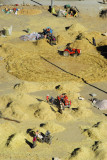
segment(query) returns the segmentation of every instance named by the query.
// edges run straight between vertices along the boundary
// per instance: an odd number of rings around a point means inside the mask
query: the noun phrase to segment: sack
[[[8,27],[10,28],[3,28],[3,34],[6,36],[10,36],[12,33],[12,26]]]
[[[52,12],[50,13],[55,14],[56,14],[55,8],[52,8]]]

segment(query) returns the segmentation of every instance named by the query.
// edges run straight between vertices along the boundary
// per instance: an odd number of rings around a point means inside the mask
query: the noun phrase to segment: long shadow
[[[27,33],[29,32],[26,30],[21,30],[23,31]]]
[[[40,56],[42,59],[54,66],[66,73],[71,75],[82,80],[84,83],[90,86],[103,92],[106,94],[107,94],[107,92],[89,83],[83,78],[81,78],[81,77],[71,73],[58,66],[44,58],[45,57]]]
[[[106,4],[103,2],[97,2],[101,4]]]
[[[15,133],[9,136],[5,145],[8,146],[10,145],[8,144],[10,144],[12,140],[15,135]]]
[[[26,133],[30,135],[32,137],[34,137],[34,131],[31,129],[27,129]]]
[[[36,99],[40,102],[42,102],[44,100],[37,98]]]
[[[33,145],[33,144],[26,139],[25,138],[25,142],[30,146],[31,149]]]
[[[38,2],[37,2],[33,0],[30,0],[33,2],[38,4],[39,5],[44,6]]]
[[[103,113],[106,117],[107,115],[106,113]]]
[[[20,123],[20,121],[12,119],[5,117],[4,118],[1,114],[0,117],[1,118],[5,120],[16,122],[16,123]]]
[[[66,32],[72,25],[65,27]]]
[[[107,60],[107,45],[103,45],[105,46],[101,46],[97,47],[97,50],[100,51],[102,56],[104,56]]]
[[[59,55],[63,56],[61,55],[63,55],[63,51],[58,50]]]
[[[52,106],[50,106],[51,110],[54,112],[56,112]]]
[[[26,133],[29,134],[32,130],[33,129],[27,129]]]

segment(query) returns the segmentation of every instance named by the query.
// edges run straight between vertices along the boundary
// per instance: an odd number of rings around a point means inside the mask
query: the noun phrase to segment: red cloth
[[[49,100],[49,96],[46,96],[46,100]]]
[[[33,139],[33,142],[37,140],[36,135]]]
[[[66,98],[65,101],[65,106],[69,105],[69,102]]]

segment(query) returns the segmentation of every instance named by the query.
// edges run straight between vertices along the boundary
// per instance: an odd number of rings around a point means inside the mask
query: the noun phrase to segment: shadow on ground
[[[107,59],[107,45],[103,45],[105,46],[101,46],[97,47],[97,49],[101,54],[103,56]]]

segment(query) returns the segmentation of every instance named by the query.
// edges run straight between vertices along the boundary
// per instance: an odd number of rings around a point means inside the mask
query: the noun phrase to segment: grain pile
[[[1,49],[3,57],[6,57],[5,60],[7,64],[7,69],[10,73],[23,80],[32,81],[38,81],[36,82],[43,81],[59,81],[63,78],[64,82],[66,79],[70,80],[70,79],[79,81],[83,80],[80,78],[84,78],[87,82],[92,82],[106,79],[107,66],[107,62],[101,54],[100,56],[100,52],[97,51],[96,47],[92,45],[92,41],[89,36],[89,34],[82,35],[84,35],[81,40],[75,39],[74,43],[71,40],[71,47],[81,49],[82,54],[78,57],[76,58],[68,57],[64,57],[59,54],[57,49],[56,46],[50,46],[48,42],[44,39],[33,43],[29,42],[23,44],[23,48],[21,45],[21,48],[19,47],[8,44],[2,45]],[[60,46],[60,42],[64,42],[64,44],[67,44],[67,40],[61,39],[64,37],[62,33],[59,39],[58,45]],[[72,74],[72,76],[68,74],[57,68],[59,67]],[[28,50],[28,45],[30,48],[29,53]],[[69,38],[68,40],[68,44],[70,42]],[[105,39],[104,41],[104,45],[106,43]],[[51,63],[53,64],[49,63],[49,62],[53,62]],[[48,63],[47,60],[49,61]]]
[[[37,15],[42,13],[42,11],[41,10],[33,9],[21,9],[16,13],[19,15]]]

